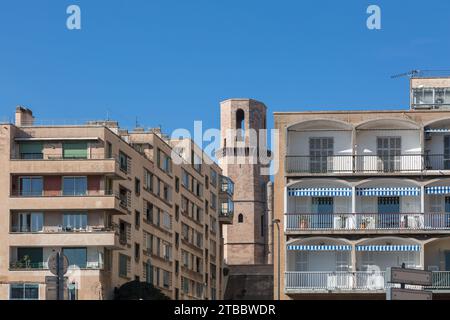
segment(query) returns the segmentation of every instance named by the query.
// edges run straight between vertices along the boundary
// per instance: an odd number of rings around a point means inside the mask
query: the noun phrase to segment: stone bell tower
[[[228,265],[244,265],[267,264],[268,245],[267,184],[271,177],[267,174],[262,174],[262,169],[267,171],[268,165],[260,162],[260,155],[267,157],[267,149],[259,150],[259,131],[266,128],[266,107],[263,103],[250,99],[229,99],[221,103],[221,149],[219,153],[219,163],[225,175],[232,179],[235,185],[234,196],[234,213],[233,224],[224,226],[224,250],[225,260]]]

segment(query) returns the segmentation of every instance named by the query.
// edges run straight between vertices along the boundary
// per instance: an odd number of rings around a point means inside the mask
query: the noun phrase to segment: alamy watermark
[[[66,13],[69,15],[66,21],[66,25],[67,29],[72,30],[81,30],[81,8],[77,5],[71,5],[67,7]]]

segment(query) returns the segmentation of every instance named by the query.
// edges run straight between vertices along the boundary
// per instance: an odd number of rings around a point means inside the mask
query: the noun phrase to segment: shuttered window
[[[87,159],[87,143],[85,142],[67,142],[63,143],[63,154],[64,158],[73,159]]]

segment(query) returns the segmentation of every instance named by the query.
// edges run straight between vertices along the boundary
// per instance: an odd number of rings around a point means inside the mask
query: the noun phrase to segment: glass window
[[[87,177],[63,177],[63,195],[66,196],[82,196],[87,194]]]
[[[170,215],[166,212],[163,212],[163,227],[169,230],[171,230],[172,226],[172,219]]]
[[[128,157],[123,152],[119,152],[119,165],[121,170],[125,172],[128,172]]]
[[[39,269],[43,267],[43,248],[18,248],[17,250],[17,254],[18,262],[23,265],[21,265],[22,268]]]
[[[10,287],[10,300],[38,300],[39,298],[39,284],[30,284],[23,283],[19,284],[11,284]]]
[[[23,196],[42,196],[43,192],[43,178],[41,177],[22,177],[19,179],[20,187],[20,195]]]
[[[87,159],[88,154],[87,149],[88,151],[87,143],[85,142],[64,142],[63,145],[63,155],[64,159]]]
[[[43,145],[42,143],[38,143],[32,142],[34,143],[22,143],[19,145],[20,159],[25,159],[30,160],[37,159],[35,160],[42,159],[43,159]]]
[[[210,181],[213,186],[217,186],[218,175],[217,172],[211,169],[211,173],[210,174],[211,178]]]
[[[87,214],[85,213],[64,213],[63,218],[63,226],[66,231],[77,230],[86,230],[87,228]]]
[[[16,220],[16,232],[39,232],[43,230],[43,213],[19,213],[18,216],[18,220]]]
[[[129,257],[126,256],[122,254],[119,254],[119,275],[123,277],[127,277],[128,275],[128,269]]]
[[[144,170],[144,178],[145,186],[144,184],[145,189],[149,191],[153,191],[153,174],[148,171],[149,170]]]
[[[63,253],[68,259],[70,268],[75,266],[78,267],[82,269],[87,267],[87,249],[85,248],[63,248]]]

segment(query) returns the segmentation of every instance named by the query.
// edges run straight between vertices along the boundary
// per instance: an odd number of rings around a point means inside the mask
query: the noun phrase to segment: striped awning
[[[310,196],[318,197],[322,196],[339,197],[346,197],[351,196],[352,192],[352,188],[292,188],[288,189],[288,196],[303,197],[312,197]]]
[[[352,250],[352,246],[350,245],[288,245],[286,250],[293,251],[350,251]]]
[[[450,194],[450,186],[433,186],[431,187],[426,187],[425,189],[425,193],[428,194]]]
[[[421,246],[419,245],[358,245],[355,247],[356,251],[384,251],[388,252],[403,251],[421,251]]]
[[[426,128],[425,131],[427,133],[446,133],[450,132],[450,129],[444,128]]]
[[[357,188],[356,191],[357,196],[419,196],[420,194],[420,188],[416,187],[388,187],[384,188]]]

